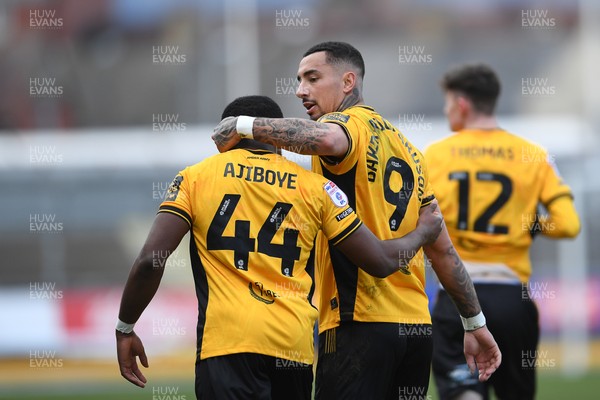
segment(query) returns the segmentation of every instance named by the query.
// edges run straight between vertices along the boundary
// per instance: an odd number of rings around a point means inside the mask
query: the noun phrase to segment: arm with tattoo
[[[295,118],[255,118],[253,125],[253,135],[255,140],[301,154],[313,155],[344,156],[348,147],[348,139],[339,125]],[[240,137],[236,129],[237,117],[230,117],[223,120],[215,129],[212,137],[220,152],[227,151],[239,142]]]
[[[449,237],[445,224],[438,238],[434,243],[424,247],[424,250],[427,256],[431,261],[435,272],[440,282],[455,304],[461,316],[466,318],[474,316],[481,311],[478,299],[472,282],[466,270]]]
[[[438,238],[433,244],[424,246],[424,251],[432,262],[434,271],[444,288],[451,298],[458,310],[461,316],[467,318],[472,317],[480,313],[481,309],[473,284],[466,270],[449,237],[445,224]],[[486,381],[500,365],[502,356],[497,344],[485,325],[474,330],[464,331],[464,353],[467,364],[471,373],[479,372],[478,379],[482,382]]]

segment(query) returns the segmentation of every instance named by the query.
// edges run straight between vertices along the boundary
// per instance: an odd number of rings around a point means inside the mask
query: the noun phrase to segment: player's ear
[[[344,73],[342,78],[343,82],[343,90],[345,94],[351,93],[357,83],[357,77],[355,72],[351,71],[348,71]]]
[[[463,96],[458,95],[456,99],[460,111],[464,114],[472,110],[472,105],[469,99]]]

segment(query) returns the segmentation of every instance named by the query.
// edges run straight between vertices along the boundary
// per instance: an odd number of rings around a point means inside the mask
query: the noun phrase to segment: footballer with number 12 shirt
[[[573,237],[579,233],[580,225],[570,190],[558,173],[554,161],[542,147],[500,128],[493,113],[500,90],[500,82],[495,72],[484,64],[473,64],[449,71],[441,81],[445,95],[445,113],[454,134],[430,145],[425,152],[430,171],[430,177],[451,238],[473,281],[489,326],[503,355],[503,362],[488,383],[479,382],[466,373],[467,367],[462,358],[461,322],[454,313],[452,301],[444,290],[440,291],[433,311],[434,341],[433,371],[441,399],[488,398],[488,390],[493,387],[499,399],[533,399],[535,395],[535,358],[539,336],[538,314],[536,306],[527,289],[532,269],[528,251],[535,232],[552,238]],[[542,204],[548,215],[538,215],[538,204]]]

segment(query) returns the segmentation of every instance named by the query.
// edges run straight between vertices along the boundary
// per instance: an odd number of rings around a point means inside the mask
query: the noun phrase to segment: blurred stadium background
[[[575,194],[583,228],[577,240],[556,242],[537,237],[532,250],[534,276],[530,288],[540,307],[543,339],[538,356],[540,399],[596,399],[600,383],[600,205],[592,199],[600,194],[600,81],[596,67],[600,64],[600,4],[594,0],[423,0],[344,1],[240,0],[61,0],[51,1],[5,0],[0,3],[0,182],[2,189],[0,215],[0,399],[192,399],[196,307],[186,239],[168,262],[162,287],[136,327],[150,358],[147,389],[137,389],[119,377],[113,333],[122,287],[171,179],[180,169],[216,152],[209,137],[226,103],[243,94],[266,94],[278,101],[286,116],[305,117],[303,107],[294,95],[297,66],[303,52],[318,41],[335,40],[349,41],[362,52],[366,63],[365,100],[393,122],[420,148],[449,133],[442,114],[442,96],[437,83],[448,67],[471,61],[486,61],[498,71],[504,87],[499,106],[500,126],[546,145]],[[436,283],[433,275],[428,285],[433,297]],[[306,157],[288,154],[295,161],[306,163]],[[432,384],[430,399],[437,398]]]

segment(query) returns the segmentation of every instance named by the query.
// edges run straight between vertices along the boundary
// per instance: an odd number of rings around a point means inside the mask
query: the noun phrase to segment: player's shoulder
[[[318,122],[326,123],[330,122],[335,123],[341,123],[345,124],[349,122],[352,118],[359,119],[363,119],[371,117],[373,114],[378,115],[372,107],[364,105],[357,105],[346,108],[342,111],[338,111],[325,114],[319,118]]]
[[[534,149],[542,152],[546,152],[546,148],[540,144],[517,134],[507,131],[503,131],[503,134],[506,138],[506,140],[517,146],[521,146],[525,150],[529,150]]]
[[[182,171],[183,173],[184,171],[188,174],[195,174],[201,172],[205,168],[212,164],[220,162],[223,158],[222,156],[227,153],[218,153],[220,154],[215,154],[207,157],[197,162],[197,163],[186,166]]]
[[[444,150],[445,148],[453,146],[459,139],[459,135],[456,133],[451,133],[443,136],[443,137],[433,141],[426,146],[423,152],[426,156],[431,156],[435,154],[440,151]]]

